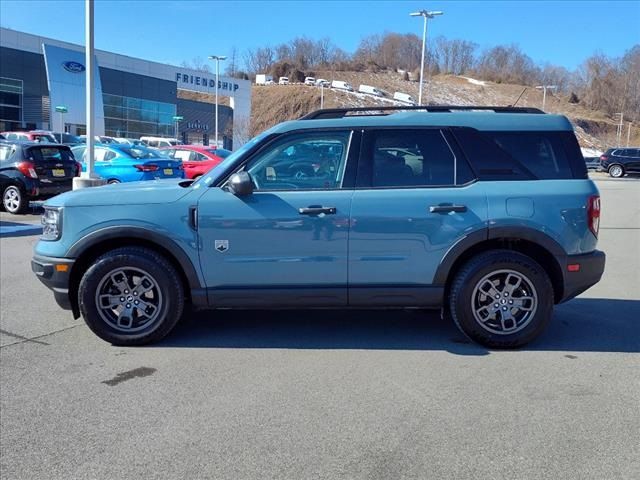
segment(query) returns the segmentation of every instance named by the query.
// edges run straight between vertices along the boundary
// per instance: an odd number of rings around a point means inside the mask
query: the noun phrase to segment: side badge
[[[215,248],[218,252],[222,253],[227,251],[229,248],[229,241],[227,240],[215,240]]]

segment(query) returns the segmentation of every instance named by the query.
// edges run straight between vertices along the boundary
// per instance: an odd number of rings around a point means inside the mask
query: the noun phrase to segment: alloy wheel
[[[150,327],[159,320],[163,304],[163,299],[158,282],[147,272],[141,269],[132,267],[116,268],[104,275],[99,284],[95,295],[95,299],[99,315],[111,327],[121,332],[134,333]]]
[[[621,166],[617,165],[613,165],[609,171],[609,172],[611,176],[617,178],[622,176],[623,175],[623,171]]]
[[[473,291],[471,302],[471,306],[475,320],[484,329],[492,333],[500,335],[509,335],[520,331],[528,325],[536,313],[538,302],[537,292],[531,281],[523,274],[514,270],[505,269],[492,272],[478,281]]]
[[[5,191],[3,195],[3,204],[6,210],[11,213],[18,211],[20,207],[22,199],[21,198],[21,194],[18,188],[14,186],[9,186]]]

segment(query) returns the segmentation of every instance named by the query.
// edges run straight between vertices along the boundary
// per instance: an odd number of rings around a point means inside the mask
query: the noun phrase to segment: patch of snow
[[[459,76],[459,78],[462,78],[466,80],[470,83],[476,85],[484,86],[488,83],[485,81],[478,80],[470,77],[463,76]]]

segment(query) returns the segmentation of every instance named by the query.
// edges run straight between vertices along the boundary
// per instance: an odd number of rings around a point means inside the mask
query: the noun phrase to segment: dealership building
[[[192,69],[149,61],[104,51],[95,50],[96,134],[132,138],[147,136],[177,137],[189,143],[207,144],[215,138],[215,74]],[[84,134],[86,130],[85,77],[85,52],[82,46],[4,28],[0,28],[0,131],[38,129]],[[249,81],[219,76],[218,93],[221,101],[218,110],[218,136],[227,148],[238,147],[245,136],[251,109],[251,86]]]

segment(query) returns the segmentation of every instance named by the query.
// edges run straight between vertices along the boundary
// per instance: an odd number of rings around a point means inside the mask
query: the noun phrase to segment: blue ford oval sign
[[[85,67],[83,64],[73,61],[68,61],[63,63],[63,65],[64,69],[72,73],[81,73],[85,71]]]

